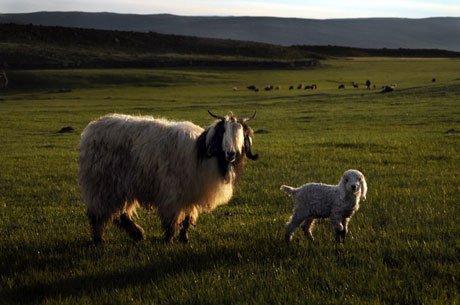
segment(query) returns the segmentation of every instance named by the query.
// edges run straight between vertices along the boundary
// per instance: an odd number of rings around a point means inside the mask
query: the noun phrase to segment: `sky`
[[[141,14],[155,14],[164,13],[189,16],[266,16],[320,19],[343,18],[383,17],[395,17],[418,18],[451,16],[460,18],[460,0],[387,0],[383,1],[341,0],[312,1],[308,0],[179,0],[70,0],[0,0],[0,13],[20,13],[42,11],[70,11],[126,13]]]

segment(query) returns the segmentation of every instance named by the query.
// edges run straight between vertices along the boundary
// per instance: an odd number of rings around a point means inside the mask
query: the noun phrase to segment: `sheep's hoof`
[[[174,235],[166,233],[164,239],[164,243],[166,244],[170,244],[171,246],[174,242]]]
[[[180,242],[185,243],[185,244],[189,242],[188,232],[184,231],[181,231],[180,233],[179,240]]]
[[[93,239],[93,241],[94,245],[99,246],[97,245],[102,245],[104,241],[102,237],[98,236],[94,236]]]
[[[144,240],[146,239],[144,230],[141,227],[137,226],[137,230],[132,230],[134,231],[129,233],[130,236],[133,240],[138,241]]]

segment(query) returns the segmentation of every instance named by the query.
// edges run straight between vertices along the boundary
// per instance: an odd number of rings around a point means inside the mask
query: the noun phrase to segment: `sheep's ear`
[[[339,194],[340,200],[345,200],[346,196],[346,191],[344,179],[342,177],[342,179],[339,184],[338,189],[339,187]]]
[[[367,184],[366,180],[364,176],[363,175],[360,182],[361,186],[361,198],[362,200],[366,200],[367,189]]]
[[[215,135],[215,130],[214,128],[210,128],[206,136],[206,153],[208,157],[212,157],[213,156],[217,153],[217,149],[218,149],[214,135]]]

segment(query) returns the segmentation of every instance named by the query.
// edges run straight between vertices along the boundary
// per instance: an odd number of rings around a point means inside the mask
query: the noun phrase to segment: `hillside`
[[[147,33],[120,31],[97,30],[73,28],[10,24],[0,24],[0,63],[11,68],[59,68],[78,67],[82,68],[131,67],[201,66],[234,66],[293,67],[310,66],[319,64],[318,59],[324,58],[309,51],[261,43],[160,34],[151,32]]]
[[[101,29],[149,32],[150,31],[167,34],[173,34],[260,42],[287,46],[294,45],[336,45],[363,48],[397,48],[420,49],[442,49],[456,51],[460,51],[460,18],[448,17],[417,19],[395,18],[329,19],[325,20],[290,18],[262,17],[190,17],[161,14],[157,15],[144,15],[100,13],[66,12],[38,12],[26,14],[0,14],[0,22],[7,22]]]

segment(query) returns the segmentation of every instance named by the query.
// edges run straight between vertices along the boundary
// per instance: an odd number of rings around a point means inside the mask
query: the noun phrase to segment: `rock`
[[[74,128],[70,126],[66,126],[68,127],[64,127],[59,130],[58,133],[66,133],[73,132],[74,130]]]

